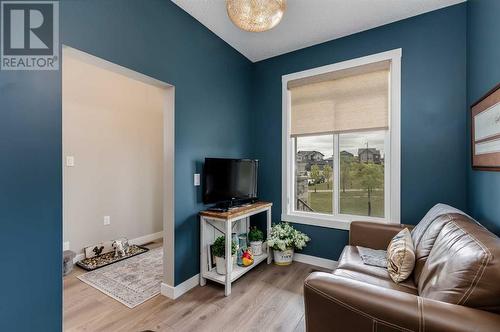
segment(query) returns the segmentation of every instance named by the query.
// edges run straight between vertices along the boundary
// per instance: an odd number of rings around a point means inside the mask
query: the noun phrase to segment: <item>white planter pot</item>
[[[294,250],[292,249],[288,249],[284,251],[274,250],[273,251],[275,264],[278,265],[282,266],[289,265],[291,264],[293,260]]]
[[[218,274],[225,275],[226,273],[226,262],[225,258],[221,257],[215,257],[216,265],[216,271]],[[236,265],[236,257],[234,254],[232,257],[232,262],[233,266]]]
[[[258,256],[262,255],[263,252],[262,247],[262,241],[252,241],[250,242],[251,250],[254,256]]]

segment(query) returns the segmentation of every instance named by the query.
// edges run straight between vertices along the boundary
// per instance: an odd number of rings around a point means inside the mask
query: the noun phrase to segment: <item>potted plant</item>
[[[262,255],[262,244],[264,239],[264,235],[262,231],[256,227],[255,226],[250,229],[248,236],[250,243],[251,249],[253,254],[256,256]]]
[[[307,235],[293,228],[289,223],[282,222],[273,226],[267,241],[269,247],[273,249],[274,259],[275,264],[280,265],[289,265],[293,262],[294,249],[302,250],[310,239]]]
[[[225,275],[226,273],[225,249],[225,236],[219,236],[215,241],[212,247],[212,251],[215,258],[216,264],[216,271],[218,274]],[[232,264],[234,265],[236,264],[236,260],[237,244],[233,241],[231,241],[232,245],[231,251],[232,259]]]

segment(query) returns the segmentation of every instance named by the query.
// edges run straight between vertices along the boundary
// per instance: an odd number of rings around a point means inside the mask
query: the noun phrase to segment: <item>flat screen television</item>
[[[242,159],[206,158],[204,166],[204,179],[203,200],[205,204],[211,204],[215,203],[219,206],[225,208],[230,206],[243,204],[257,200],[257,187],[258,165],[258,160]]]

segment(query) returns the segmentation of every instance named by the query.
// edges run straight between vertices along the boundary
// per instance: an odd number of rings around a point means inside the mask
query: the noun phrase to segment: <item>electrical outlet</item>
[[[194,186],[200,186],[200,174],[196,173],[195,175],[194,173]]]
[[[105,225],[110,225],[110,216],[104,216],[103,223]]]
[[[74,167],[75,165],[75,163],[74,156],[66,156],[66,166],[69,167]]]
[[[64,242],[63,243],[63,251],[69,250],[70,248],[70,242],[68,241]]]

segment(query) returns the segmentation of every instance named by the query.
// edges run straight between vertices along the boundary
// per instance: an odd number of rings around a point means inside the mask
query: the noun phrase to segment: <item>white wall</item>
[[[67,156],[75,156],[75,167],[63,166],[63,232],[64,242],[69,241],[70,249],[78,253],[85,246],[120,237],[135,238],[161,231],[163,227],[163,112],[165,104],[165,90],[159,87],[147,84],[82,60],[68,52],[63,52],[63,86],[62,90],[63,120],[63,160]],[[102,224],[104,216],[111,216],[111,224],[106,226]]]

